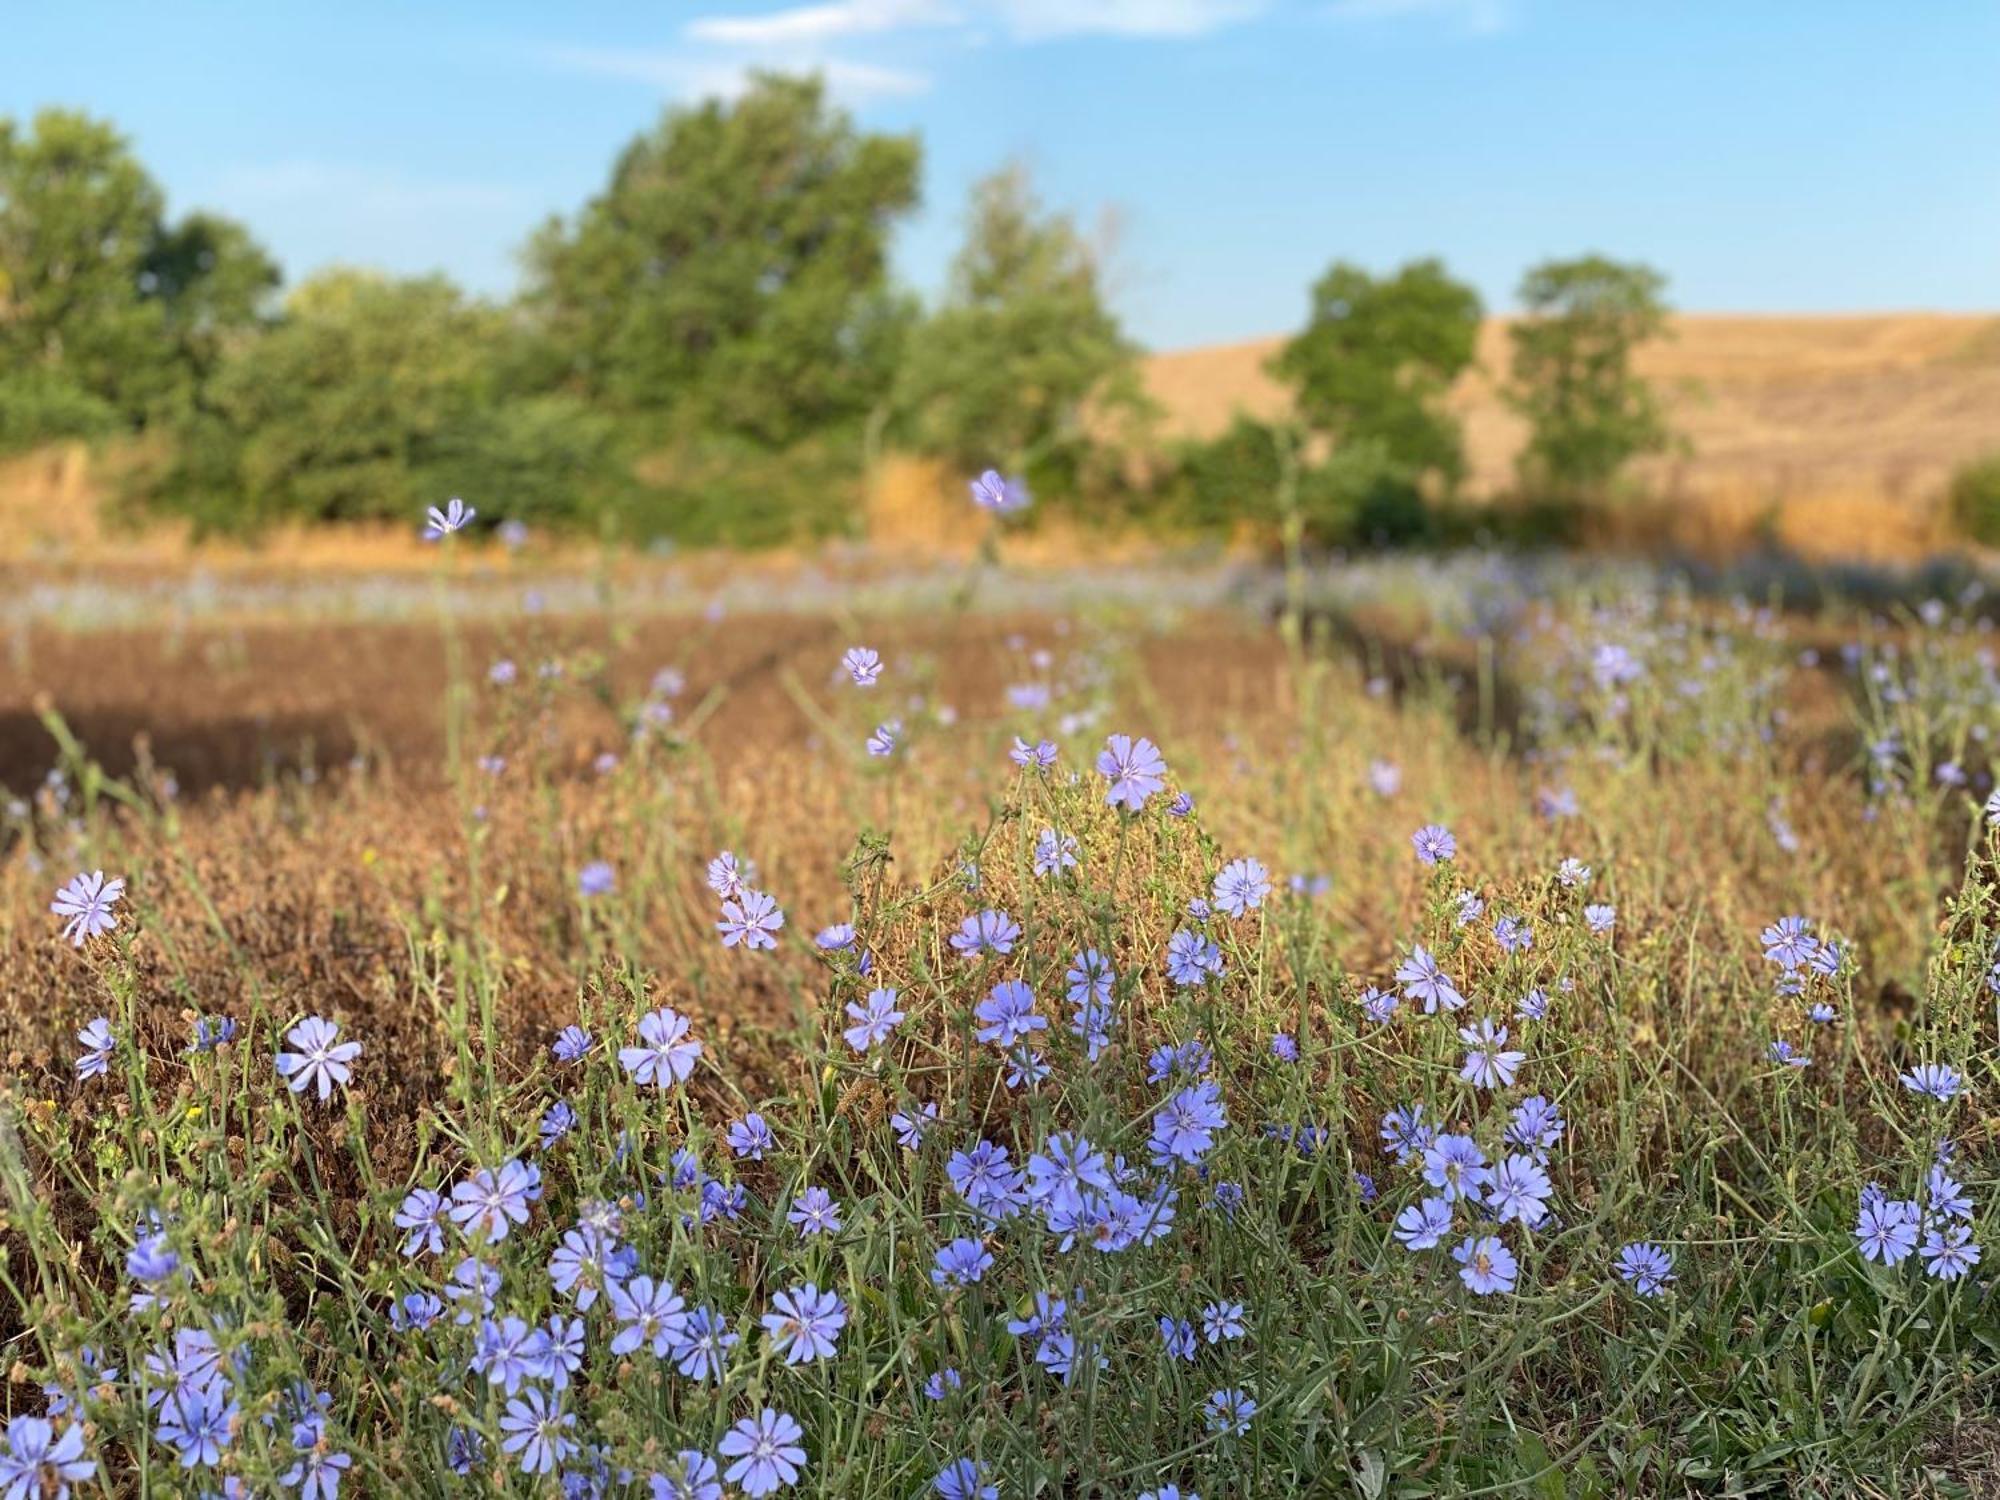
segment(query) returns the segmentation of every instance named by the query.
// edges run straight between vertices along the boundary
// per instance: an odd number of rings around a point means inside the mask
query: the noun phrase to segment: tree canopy
[[[112,126],[75,112],[52,110],[38,115],[29,131],[0,118],[0,403],[0,442],[17,443],[142,426],[185,409],[203,372],[232,334],[254,326],[279,277],[275,266],[239,225],[203,213],[169,224],[162,193]]]
[[[1510,331],[1513,345],[1511,402],[1530,422],[1530,437],[1517,462],[1522,486],[1572,498],[1597,498],[1633,458],[1667,449],[1674,440],[1655,390],[1632,369],[1633,351],[1666,330],[1665,278],[1650,267],[1593,256],[1544,262],[1526,272],[1518,294],[1524,313]]]
[[[606,187],[571,222],[550,221],[529,247],[530,285],[526,301],[544,342],[545,376],[559,388],[631,413],[783,443],[840,419],[861,414],[888,388],[901,312],[887,290],[887,238],[894,221],[917,201],[919,148],[916,138],[865,133],[827,103],[821,81],[764,75],[740,99],[675,110],[621,152]]]
[[[310,279],[293,292],[280,319],[264,336],[228,351],[208,384],[201,410],[184,424],[178,463],[166,489],[176,505],[205,525],[229,529],[280,520],[405,519],[449,492],[490,496],[489,511],[548,522],[586,518],[616,486],[613,437],[609,421],[571,397],[527,395],[509,388],[505,373],[518,362],[518,333],[504,312],[466,299],[443,277],[394,279],[359,271],[333,271]]]
[[[1410,262],[1391,276],[1379,277],[1356,265],[1338,261],[1313,285],[1308,325],[1277,354],[1272,371],[1295,387],[1299,419],[1337,445],[1372,444],[1394,465],[1415,477],[1434,474],[1447,488],[1457,483],[1464,469],[1459,425],[1441,404],[1452,384],[1474,359],[1482,308],[1476,291],[1451,277],[1437,259]]]
[[[1022,167],[1009,166],[974,187],[964,235],[941,305],[910,336],[896,390],[896,403],[914,443],[970,471],[995,464],[1017,470],[1063,460],[1085,440],[1082,418],[1087,403],[1130,411],[1140,407],[1135,346],[1127,340],[1105,299],[1100,257],[1068,217],[1043,210]]]
[[[457,490],[477,498],[484,512],[705,542],[772,542],[851,530],[859,515],[863,473],[879,435],[972,473],[994,467],[1092,508],[1213,531],[1287,524],[1318,545],[1425,536],[1465,472],[1461,433],[1446,397],[1475,358],[1481,299],[1431,258],[1381,274],[1338,260],[1311,287],[1309,320],[1269,366],[1295,390],[1295,415],[1274,427],[1243,419],[1213,442],[1135,446],[1152,408],[1107,289],[1106,252],[1012,164],[976,183],[944,289],[929,308],[890,279],[890,237],[919,199],[920,144],[914,136],[866,131],[830,102],[820,79],[759,75],[739,97],[670,109],[620,151],[602,188],[569,216],[547,220],[526,245],[524,290],[502,303],[470,298],[442,278],[327,271],[278,304],[279,269],[241,225],[205,211],[168,218],[165,196],[115,128],[80,112],[46,110],[26,125],[0,117],[0,451],[61,438],[156,432],[131,466],[141,498],[234,530],[285,520],[405,517]],[[1519,472],[1525,491],[1578,499],[1604,492],[1631,459],[1672,443],[1655,393],[1633,372],[1632,351],[1664,328],[1663,280],[1650,269],[1591,256],[1534,267],[1522,284],[1508,397],[1531,425]]]

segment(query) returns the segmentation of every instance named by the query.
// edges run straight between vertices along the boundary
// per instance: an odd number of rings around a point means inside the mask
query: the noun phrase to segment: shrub
[[[1239,413],[1224,432],[1210,440],[1188,444],[1181,449],[1174,501],[1168,506],[1174,524],[1207,533],[1224,531],[1246,519],[1266,527],[1276,524],[1278,491],[1283,472],[1282,433],[1271,426]]]
[[[1337,263],[1312,287],[1309,324],[1271,361],[1272,372],[1295,388],[1298,411],[1306,426],[1341,446],[1370,441],[1414,479],[1425,477],[1449,491],[1464,473],[1459,421],[1442,403],[1451,385],[1474,361],[1482,309],[1474,289],[1452,278],[1438,260],[1421,260],[1381,278],[1346,262]]]
[[[118,429],[123,419],[114,405],[69,381],[19,373],[0,377],[0,452],[58,440],[96,437]]]
[[[256,325],[262,305],[279,280],[276,267],[237,224],[201,213],[170,224],[164,216],[164,196],[112,126],[73,111],[46,110],[25,130],[0,115],[0,371],[0,449],[142,426],[185,409],[223,341]]]
[[[1024,169],[1016,165],[979,182],[973,192],[964,245],[953,263],[943,304],[910,332],[893,395],[898,417],[914,445],[972,472],[994,465],[1042,480],[1051,467],[1073,476],[1092,435],[1085,427],[1110,428],[1144,412],[1134,350],[1105,299],[1101,256],[1066,216],[1042,210]],[[1087,400],[1094,407],[1088,424],[1084,415]]]
[[[1518,295],[1525,314],[1509,329],[1514,348],[1509,402],[1530,422],[1530,435],[1516,463],[1522,488],[1563,498],[1597,498],[1607,493],[1618,474],[1633,458],[1670,449],[1675,441],[1654,388],[1632,370],[1632,355],[1639,345],[1660,335],[1666,327],[1665,277],[1648,267],[1588,255],[1577,260],[1544,262],[1525,273]]]
[[[1292,481],[1303,541],[1313,548],[1407,545],[1433,535],[1432,519],[1413,472],[1391,458],[1386,443],[1366,437],[1342,444],[1317,463],[1297,459]],[[1213,439],[1184,447],[1170,491],[1172,498],[1156,512],[1172,524],[1211,534],[1244,523],[1272,538],[1282,530],[1287,446],[1301,443],[1300,435],[1239,414],[1225,431]]]
[[[1299,499],[1307,541],[1318,545],[1375,547],[1409,545],[1431,536],[1431,517],[1413,470],[1393,458],[1387,444],[1373,438],[1344,443],[1323,462],[1301,474]]]
[[[201,407],[182,425],[178,460],[157,501],[216,531],[248,530],[275,522],[404,518],[451,493],[488,494],[491,519],[515,513],[552,522],[593,518],[626,486],[611,427],[570,397],[518,397],[501,378],[512,352],[513,333],[501,313],[468,301],[441,278],[397,280],[342,270],[303,284],[295,294],[280,325],[226,353]]]
[[[2000,453],[1993,453],[1965,464],[1954,473],[1948,492],[1948,510],[1953,522],[1964,535],[1984,546],[2000,547]]]
[[[777,450],[727,433],[697,432],[678,437],[648,456],[642,468],[650,483],[633,491],[613,513],[613,522],[623,538],[644,545],[663,539],[694,546],[768,547],[842,534],[853,527],[859,512],[861,474],[859,437],[850,429],[835,429]]]
[[[555,526],[591,525],[606,515],[616,516],[634,503],[639,487],[627,479],[626,438],[612,418],[569,395],[553,394],[500,400],[472,412],[439,437],[437,465],[423,476],[430,496],[450,491],[492,497],[495,520],[512,519]]]

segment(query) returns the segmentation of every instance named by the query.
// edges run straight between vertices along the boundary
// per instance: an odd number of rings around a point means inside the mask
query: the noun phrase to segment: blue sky
[[[866,125],[924,134],[925,206],[896,243],[899,274],[932,291],[956,243],[967,186],[1009,156],[1029,163],[1049,200],[1112,232],[1115,299],[1137,337],[1162,349],[1284,331],[1302,320],[1307,283],[1336,256],[1380,266],[1435,252],[1503,308],[1524,265],[1589,248],[1650,261],[1668,272],[1677,304],[1699,311],[2000,310],[2000,4],[1916,0],[1644,4],[1602,0],[688,0],[303,5],[14,3],[0,54],[0,114],[65,103],[109,116],[130,134],[177,209],[211,206],[246,220],[294,278],[332,261],[448,272],[482,293],[511,289],[520,242],[545,215],[573,210],[602,183],[614,151],[669,104],[736,87],[750,66],[816,67]]]

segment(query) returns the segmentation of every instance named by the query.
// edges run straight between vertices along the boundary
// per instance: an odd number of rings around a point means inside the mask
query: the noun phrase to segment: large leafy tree
[[[1382,278],[1348,262],[1335,263],[1312,288],[1309,324],[1273,359],[1272,370],[1295,388],[1298,415],[1305,425],[1338,446],[1368,446],[1414,481],[1431,475],[1448,487],[1456,484],[1464,471],[1460,426],[1442,404],[1451,385],[1474,360],[1482,308],[1475,290],[1451,277],[1439,260],[1425,258]]]
[[[1541,264],[1527,271],[1518,293],[1524,315],[1510,329],[1513,344],[1511,402],[1530,422],[1530,437],[1517,462],[1523,487],[1575,498],[1599,497],[1633,458],[1668,449],[1675,441],[1655,390],[1632,369],[1634,350],[1666,329],[1665,277],[1648,266],[1593,255]]]
[[[53,110],[38,115],[29,131],[0,118],[0,441],[19,442],[141,425],[183,409],[224,339],[252,323],[278,279],[275,266],[237,225],[206,214],[167,224],[162,194],[112,126],[80,114]]]
[[[528,306],[543,337],[544,378],[629,414],[669,419],[677,428],[736,432],[776,446],[865,411],[883,394],[892,369],[895,304],[886,290],[886,241],[891,226],[917,199],[919,151],[915,138],[864,133],[828,104],[820,81],[764,75],[740,99],[674,111],[621,152],[606,188],[570,222],[551,221],[530,244]]]
[[[570,521],[592,516],[619,481],[609,421],[565,396],[520,397],[505,382],[518,334],[504,312],[466,299],[444,278],[392,279],[357,271],[334,271],[306,281],[290,297],[283,318],[260,337],[225,352],[200,409],[184,426],[178,465],[165,488],[170,502],[212,529],[244,529],[279,520],[407,519],[450,494],[463,492],[488,516]]]
[[[1137,411],[1141,405],[1135,348],[1125,337],[1105,298],[1099,256],[1067,216],[1043,211],[1022,168],[1013,165],[983,180],[973,190],[964,244],[953,264],[942,305],[909,338],[895,399],[916,444],[971,470],[994,464],[1013,469],[1044,467],[1073,457],[1085,438],[1084,409]]]
[[[139,272],[141,291],[161,304],[167,330],[199,381],[213,369],[229,343],[260,327],[280,282],[279,270],[239,223],[213,214],[195,211],[158,234]]]

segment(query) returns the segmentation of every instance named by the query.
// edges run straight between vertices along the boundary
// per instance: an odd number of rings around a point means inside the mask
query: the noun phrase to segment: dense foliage
[[[973,468],[1033,461],[1069,482],[1086,471],[1081,409],[1095,395],[1109,411],[1135,405],[1134,351],[1105,305],[1096,260],[1064,219],[1040,214],[1019,174],[1005,174],[980,192],[951,295],[930,317],[888,280],[889,234],[916,202],[920,150],[915,138],[866,132],[829,103],[818,80],[762,76],[739,98],[670,111],[622,151],[603,190],[569,218],[550,220],[527,245],[528,284],[513,305],[483,305],[435,277],[400,280],[350,270],[320,274],[273,308],[276,271],[237,226],[203,213],[167,224],[159,190],[111,128],[76,115],[49,113],[25,136],[6,123],[0,138],[0,448],[157,428],[171,437],[170,454],[135,469],[138,500],[192,516],[207,530],[255,530],[277,522],[396,517],[454,485],[501,497],[511,518],[651,539],[762,544],[853,529],[865,461],[900,408],[910,440]]]
[[[713,101],[673,112],[622,151],[605,189],[570,222],[546,225],[529,247],[530,282],[525,299],[557,388],[673,426],[734,433],[777,446],[866,413],[888,388],[899,311],[889,298],[886,272],[888,231],[916,200],[919,152],[915,138],[865,134],[827,104],[820,82],[769,76],[732,104]]]
[[[488,514],[630,540],[760,545],[855,530],[868,466],[889,445],[936,457],[965,475],[997,468],[1088,516],[1332,547],[1410,542],[1443,535],[1465,455],[1445,394],[1473,362],[1480,299],[1432,259],[1380,276],[1339,261],[1312,288],[1310,319],[1272,366],[1294,391],[1296,416],[1275,428],[1244,419],[1215,439],[1159,452],[1133,346],[1110,305],[1105,247],[1039,202],[1023,168],[1010,166],[976,184],[947,287],[929,309],[890,279],[890,239],[916,204],[922,153],[915,137],[868,132],[831,104],[820,81],[763,74],[738,98],[673,109],[621,151],[601,192],[531,237],[522,294],[502,305],[470,299],[438,277],[399,279],[345,269],[320,273],[277,302],[278,270],[239,225],[200,211],[169,221],[161,191],[112,127],[71,112],[44,112],[28,130],[0,119],[0,451],[56,440],[155,433],[124,481],[137,504],[189,516],[206,532],[401,516],[457,487],[491,495]],[[1512,395],[1533,426],[1521,483],[1537,500],[1567,503],[1601,492],[1630,459],[1666,444],[1656,397],[1630,370],[1630,352],[1662,327],[1656,273],[1595,258],[1539,266],[1524,280]]]
[[[50,109],[37,116],[28,130],[0,116],[0,450],[54,437],[89,436],[162,422],[182,413],[231,339],[253,329],[278,278],[276,268],[240,226],[208,214],[168,222],[162,196],[113,128],[75,113]]]
[[[1523,314],[1509,329],[1513,347],[1511,399],[1530,424],[1529,438],[1518,459],[1520,482],[1530,492],[1599,499],[1632,459],[1671,448],[1673,440],[1655,389],[1632,369],[1633,351],[1666,330],[1665,278],[1652,268],[1589,255],[1575,260],[1546,262],[1529,270],[1518,291]]]
[[[403,517],[458,486],[507,495],[509,515],[524,521],[573,525],[600,515],[619,487],[617,437],[610,419],[573,396],[510,391],[507,370],[520,359],[521,336],[504,312],[469,302],[443,278],[391,280],[360,272],[332,272],[306,282],[290,295],[283,318],[262,337],[239,345],[222,359],[182,431],[176,470],[163,482],[164,499],[216,530],[255,527],[278,521],[333,521]]]
[[[1963,534],[1988,547],[2000,546],[2000,452],[1965,464],[1952,477],[1947,498],[1949,514]]]
[[[911,335],[895,391],[909,438],[920,451],[936,452],[971,472],[993,463],[1071,488],[1092,434],[1085,428],[1086,402],[1101,425],[1143,409],[1136,377],[1135,352],[1106,304],[1099,255],[1065,216],[1045,214],[1036,202],[1024,169],[1013,166],[975,185],[963,243],[941,305]]]
[[[1449,489],[1462,476],[1464,465],[1459,425],[1442,403],[1451,385],[1474,359],[1482,310],[1478,295],[1433,259],[1413,262],[1384,278],[1345,262],[1335,264],[1312,288],[1308,325],[1277,355],[1272,370],[1296,389],[1298,415],[1307,427],[1336,446],[1375,446],[1383,464],[1412,485],[1429,479]]]

